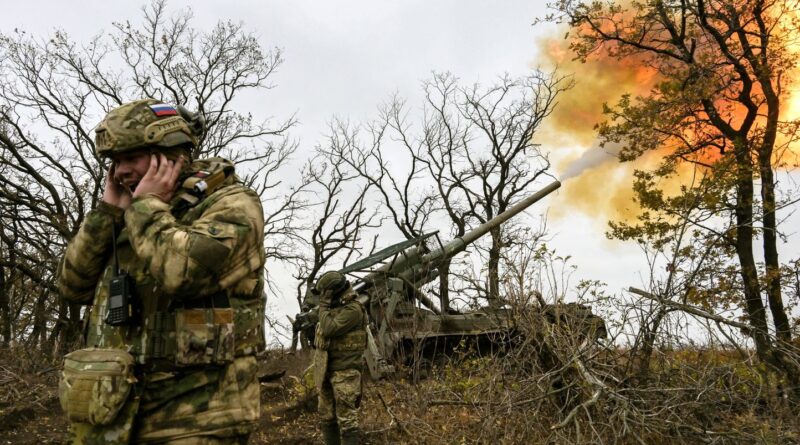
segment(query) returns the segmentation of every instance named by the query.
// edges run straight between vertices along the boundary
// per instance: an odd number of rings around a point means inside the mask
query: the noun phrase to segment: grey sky
[[[173,1],[168,4],[170,11],[178,11],[191,6],[197,27],[208,29],[220,19],[244,23],[247,29],[256,31],[264,45],[283,48],[286,61],[275,78],[278,88],[269,94],[269,102],[265,104],[271,114],[299,110],[304,126],[319,129],[333,113],[354,117],[371,113],[379,99],[396,90],[405,95],[416,92],[419,82],[433,70],[450,71],[469,81],[488,80],[504,72],[517,76],[536,64],[536,31],[530,23],[544,12],[538,2],[514,0],[499,4],[485,1],[369,1],[357,0],[335,1]],[[103,30],[110,30],[112,21],[136,20],[141,16],[140,9],[144,2],[62,1],[33,0],[25,2],[4,2],[0,28],[6,32],[17,27],[42,36],[60,27],[77,40],[85,40]],[[314,132],[303,127],[303,135]]]

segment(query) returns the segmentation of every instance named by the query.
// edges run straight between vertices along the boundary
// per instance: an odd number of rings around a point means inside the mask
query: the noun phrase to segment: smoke
[[[608,143],[601,146],[597,133],[597,125],[607,119],[603,112],[604,104],[613,105],[625,94],[641,95],[647,93],[657,82],[655,71],[642,61],[632,57],[621,60],[597,54],[585,63],[572,59],[567,40],[550,38],[539,41],[539,49],[544,58],[540,62],[557,68],[561,73],[574,75],[575,87],[561,95],[557,105],[538,137],[538,142],[550,149],[551,158],[563,184],[560,194],[566,204],[551,210],[554,218],[567,217],[576,211],[584,213],[603,225],[610,219],[619,220],[633,217],[639,210],[635,202],[632,189],[633,177],[633,164],[619,162],[617,156],[622,148],[621,144]]]
[[[617,157],[623,146],[617,143],[607,143],[602,147],[595,145],[583,152],[580,157],[572,162],[564,171],[560,176],[561,181],[563,182],[576,177],[582,174],[586,171],[595,168],[603,168],[604,164],[617,163]]]

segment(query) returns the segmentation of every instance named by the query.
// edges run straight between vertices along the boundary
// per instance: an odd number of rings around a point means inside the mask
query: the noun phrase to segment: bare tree
[[[322,269],[333,264],[345,266],[353,260],[355,255],[361,256],[370,254],[375,247],[374,238],[371,249],[365,250],[364,236],[372,229],[380,227],[381,219],[377,208],[370,208],[367,198],[371,184],[359,184],[355,181],[360,178],[347,173],[340,165],[328,162],[324,150],[318,147],[317,156],[307,162],[304,172],[317,199],[312,208],[315,210],[311,216],[313,223],[308,229],[310,236],[308,243],[311,247],[312,255],[304,265],[299,268],[297,277],[301,280],[298,284],[297,302],[302,306],[304,294],[301,289],[310,289]],[[335,138],[329,138],[329,144],[336,144]]]
[[[425,144],[429,171],[437,180],[440,197],[445,198],[453,195],[453,189],[459,189],[467,212],[461,215],[448,209],[448,214],[458,229],[463,230],[464,216],[482,224],[504,211],[527,194],[540,178],[547,175],[550,165],[547,156],[534,141],[535,134],[543,120],[552,112],[559,94],[572,86],[571,79],[551,73],[535,71],[527,76],[517,79],[506,76],[499,78],[496,84],[484,88],[476,84],[467,88],[458,86],[456,79],[449,75],[437,75],[424,85],[431,118],[426,123],[426,135],[437,135]],[[499,226],[491,231],[491,244],[488,250],[488,291],[485,295],[491,305],[500,305],[499,276],[502,249],[510,244]],[[444,155],[444,147],[452,147],[454,154]]]
[[[339,141],[332,132],[325,145],[316,147],[316,155],[305,164],[302,170],[303,195],[311,195],[304,202],[303,221],[309,221],[301,227],[294,227],[295,232],[302,240],[298,245],[298,260],[294,277],[297,281],[296,296],[301,313],[307,312],[314,302],[309,299],[309,292],[323,268],[337,268],[348,265],[354,257],[371,254],[375,247],[375,237],[372,241],[372,247],[366,251],[365,235],[371,230],[379,228],[382,220],[379,209],[370,206],[367,197],[371,184],[362,180],[360,176],[349,173],[339,164],[330,162],[329,152]],[[293,319],[291,352],[295,350],[299,339],[304,348],[308,347],[307,341],[314,335],[303,320]],[[310,255],[303,254],[310,251]]]
[[[417,130],[407,115],[405,101],[396,96],[380,109],[379,117],[370,126],[371,144],[359,146],[356,132],[340,124],[338,133],[346,143],[338,153],[340,159],[374,184],[398,229],[409,239],[420,235],[434,212],[444,213],[452,225],[451,236],[463,236],[471,226],[484,223],[505,210],[531,190],[534,184],[547,174],[550,162],[534,141],[536,131],[555,106],[558,95],[572,85],[571,78],[536,71],[516,80],[504,75],[493,85],[486,87],[476,84],[464,88],[452,74],[436,74],[422,84],[425,98],[421,123]],[[491,231],[491,243],[487,253],[488,289],[478,293],[494,305],[499,305],[500,251],[510,243],[499,227]],[[449,297],[449,263],[440,269],[439,297],[445,310]],[[406,164],[406,175],[398,176],[396,163]]]
[[[406,239],[419,237],[430,220],[434,198],[424,191],[423,172],[418,153],[410,143],[401,145],[407,155],[405,164],[402,156],[393,152],[397,146],[392,143],[390,131],[391,118],[397,111],[397,97],[391,102],[380,107],[378,119],[363,126],[354,125],[336,118],[331,125],[330,143],[324,152],[334,164],[345,166],[365,180],[375,191],[394,225]]]

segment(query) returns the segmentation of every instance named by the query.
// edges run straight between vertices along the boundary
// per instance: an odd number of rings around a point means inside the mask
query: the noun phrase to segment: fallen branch
[[[383,405],[387,413],[392,418],[391,422],[389,426],[396,425],[406,434],[412,437],[412,435],[404,425],[391,410],[380,393],[381,392],[376,392],[377,396]]]
[[[570,423],[580,409],[586,409],[591,406],[597,403],[602,392],[600,389],[596,390],[591,399],[579,405],[572,409],[565,419],[561,422],[555,425],[551,426],[551,430],[559,429],[564,427]]]
[[[651,300],[656,301],[664,305],[669,306],[687,313],[744,330],[747,332],[752,331],[753,327],[746,324],[727,319],[718,315],[707,312],[694,306],[665,299],[642,290],[630,286],[629,292],[633,293]]]

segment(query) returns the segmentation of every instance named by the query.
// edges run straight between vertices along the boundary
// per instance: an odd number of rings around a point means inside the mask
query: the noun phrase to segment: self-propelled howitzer
[[[424,242],[436,233],[432,233],[396,244],[339,271],[346,274],[380,265],[355,282],[354,287],[369,315],[368,349],[365,355],[371,374],[375,379],[395,370],[393,363],[408,363],[408,357],[424,357],[427,351],[446,351],[464,338],[478,340],[507,334],[512,327],[511,312],[502,305],[495,305],[475,311],[461,313],[450,309],[449,298],[441,295],[438,306],[421,290],[422,286],[437,279],[440,267],[477,240],[560,187],[560,182],[555,181],[472,230],[445,243],[438,243],[438,248],[429,249]],[[312,335],[315,321],[315,302],[309,302],[306,312],[298,315],[295,320],[295,330]]]
[[[434,250],[428,251],[420,243],[403,251],[389,262],[383,265],[359,280],[357,288],[363,296],[363,291],[379,284],[387,277],[394,277],[402,279],[418,287],[431,281],[437,277],[436,269],[442,264],[467,248],[467,246],[526,209],[549,194],[558,189],[562,184],[558,181],[554,181],[539,191],[527,197],[510,208],[468,232],[461,237],[457,237]],[[420,239],[427,239],[431,234],[426,234]]]

